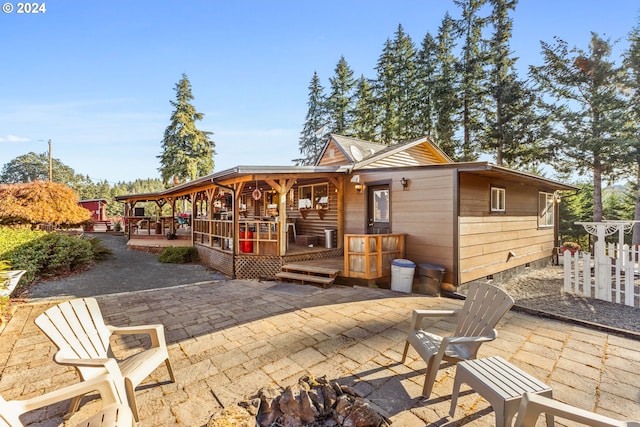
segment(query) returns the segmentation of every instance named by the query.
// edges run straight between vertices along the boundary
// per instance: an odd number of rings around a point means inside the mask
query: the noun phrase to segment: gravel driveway
[[[43,299],[83,297],[160,288],[216,280],[226,280],[225,276],[215,271],[198,264],[178,264],[162,263],[157,260],[158,255],[127,249],[125,236],[103,233],[92,233],[90,234],[101,239],[104,245],[112,250],[113,256],[106,260],[99,262],[87,271],[65,278],[41,282],[34,285],[29,289],[27,298],[30,302]]]

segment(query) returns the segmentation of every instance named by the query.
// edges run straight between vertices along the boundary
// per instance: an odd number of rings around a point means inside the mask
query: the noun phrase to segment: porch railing
[[[275,221],[249,220],[239,220],[240,229],[239,240],[239,253],[244,254],[269,255],[278,255],[278,250],[280,241],[279,236],[279,223]]]
[[[405,234],[392,234],[362,235],[346,234],[344,237],[345,241],[344,250],[344,271],[348,277],[371,279],[383,277],[390,274],[392,260],[398,258],[403,258],[405,251]]]
[[[248,220],[241,220],[239,223],[240,232],[238,237],[239,245],[239,250],[235,253],[248,254],[270,254],[277,255],[279,245],[280,241],[279,236],[279,223],[274,221]],[[202,244],[215,248],[219,248],[223,250],[233,250],[234,225],[232,220],[204,219],[193,219],[193,232],[195,241]]]
[[[193,232],[195,241],[211,247],[217,247],[223,250],[233,250],[233,220],[203,219],[194,219],[192,222]]]

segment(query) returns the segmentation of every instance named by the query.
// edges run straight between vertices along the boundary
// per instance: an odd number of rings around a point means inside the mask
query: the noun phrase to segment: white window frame
[[[553,227],[555,222],[555,212],[554,205],[555,201],[554,194],[542,191],[539,191],[538,204],[538,228],[546,228]]]
[[[506,212],[506,189],[501,187],[496,187],[492,186],[490,196],[490,206],[491,212]]]

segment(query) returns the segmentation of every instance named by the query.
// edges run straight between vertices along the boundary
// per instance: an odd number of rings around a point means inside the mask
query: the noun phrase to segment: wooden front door
[[[377,185],[367,186],[367,213],[368,217],[367,226],[367,234],[386,234],[391,232],[390,213],[390,194],[389,185],[386,184],[382,185]]]

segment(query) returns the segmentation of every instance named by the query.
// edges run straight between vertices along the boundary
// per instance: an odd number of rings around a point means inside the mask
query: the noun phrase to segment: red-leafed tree
[[[26,183],[0,185],[0,225],[29,225],[34,226],[41,223],[46,223],[58,226],[74,226],[79,225],[90,219],[90,212],[78,205],[78,195],[70,188],[62,184],[52,182],[34,181]]]

